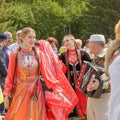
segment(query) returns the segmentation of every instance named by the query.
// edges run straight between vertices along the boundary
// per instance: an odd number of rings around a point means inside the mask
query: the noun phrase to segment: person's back
[[[15,52],[19,46],[17,42],[14,43],[9,46],[10,52]]]
[[[4,46],[3,49],[2,49],[5,55],[5,63],[7,68],[8,68],[9,62],[10,50],[7,46]]]
[[[3,51],[1,45],[0,48],[0,85],[3,85],[4,84],[5,78],[7,74],[7,69],[5,63],[5,55]]]
[[[5,81],[5,78],[7,74],[7,69],[5,63],[5,55],[3,51],[3,48],[5,44],[6,36],[4,34],[0,34],[0,85],[3,85]]]
[[[4,90],[5,78],[7,75],[7,69],[5,63],[5,55],[3,51],[3,46],[4,46],[6,42],[7,36],[3,34],[0,34],[0,87],[2,88],[2,92]],[[4,105],[3,101],[0,101],[0,112],[1,114],[4,110]]]

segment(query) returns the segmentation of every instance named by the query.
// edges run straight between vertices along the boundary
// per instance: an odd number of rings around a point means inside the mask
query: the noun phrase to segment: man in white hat
[[[88,96],[87,109],[87,120],[108,120],[108,108],[110,93],[110,85],[109,78],[105,75],[104,70],[104,59],[106,51],[105,44],[105,39],[104,35],[98,34],[93,34],[95,35],[91,35],[89,39],[89,45],[88,45],[90,49],[90,53],[95,55],[94,56],[93,63],[101,68],[103,68],[103,70],[101,73],[100,71],[96,74],[95,75],[90,81],[90,82],[87,87],[87,90],[89,94]]]

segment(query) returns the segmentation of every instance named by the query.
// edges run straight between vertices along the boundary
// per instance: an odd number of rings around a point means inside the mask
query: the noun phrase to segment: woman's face
[[[28,32],[30,33],[26,34],[26,36],[22,39],[24,44],[26,48],[31,48],[34,44],[36,40],[36,36],[34,32]]]
[[[75,48],[74,41],[73,39],[72,41],[70,37],[66,37],[63,39],[63,43],[67,50],[68,49],[74,49]]]

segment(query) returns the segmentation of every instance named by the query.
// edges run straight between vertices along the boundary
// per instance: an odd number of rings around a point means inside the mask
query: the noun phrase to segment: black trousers
[[[1,103],[0,106],[0,115],[4,110],[4,103]]]
[[[70,113],[68,117],[69,117],[69,118],[78,116],[76,108],[76,106],[73,111]]]

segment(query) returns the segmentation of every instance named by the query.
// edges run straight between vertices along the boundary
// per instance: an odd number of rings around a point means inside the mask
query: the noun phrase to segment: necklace
[[[23,54],[22,54],[24,58],[24,63],[29,69],[32,65],[33,63],[32,54],[34,53],[30,52],[23,52]]]

